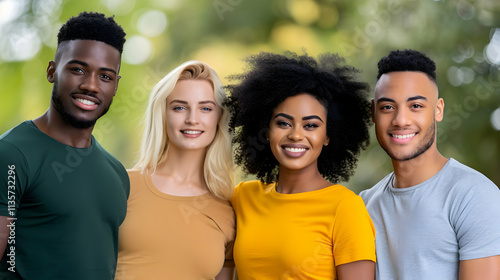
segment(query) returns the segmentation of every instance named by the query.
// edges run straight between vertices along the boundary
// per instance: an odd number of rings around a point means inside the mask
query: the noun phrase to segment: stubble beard
[[[57,80],[54,84],[52,92],[52,103],[55,109],[61,116],[64,122],[75,128],[80,129],[87,129],[94,126],[97,120],[101,117],[107,113],[111,105],[111,103],[107,106],[101,115],[95,119],[91,120],[81,120],[76,117],[68,112],[63,105],[61,96],[57,92],[58,87]]]
[[[416,158],[428,150],[433,144],[435,140],[436,132],[436,122],[434,119],[432,124],[427,131],[425,135],[430,137],[426,137],[420,142],[424,144],[418,146],[415,150],[408,154],[407,155],[403,154],[399,154],[399,155],[391,151],[387,146],[383,146],[384,151],[389,155],[391,159],[399,161],[407,161]]]

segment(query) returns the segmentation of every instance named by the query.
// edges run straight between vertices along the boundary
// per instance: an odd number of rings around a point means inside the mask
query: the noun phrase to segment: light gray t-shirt
[[[361,192],[360,195],[364,201],[376,228],[376,244],[377,260],[376,279],[407,280],[437,279],[441,280],[458,279],[459,261],[500,255],[500,191],[497,186],[482,174],[451,158],[436,175],[421,184],[407,188],[393,188],[394,173],[389,174],[372,188]]]

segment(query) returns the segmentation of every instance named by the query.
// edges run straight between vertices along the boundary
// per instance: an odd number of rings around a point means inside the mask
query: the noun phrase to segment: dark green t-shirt
[[[118,247],[118,230],[125,217],[129,190],[129,181],[127,173],[122,164],[102,148],[93,137],[90,148],[76,148],[60,143],[39,130],[32,121],[26,121],[0,136],[0,215],[8,217],[10,234],[7,246],[0,265],[0,277],[42,280],[47,279],[113,279],[116,267]]]

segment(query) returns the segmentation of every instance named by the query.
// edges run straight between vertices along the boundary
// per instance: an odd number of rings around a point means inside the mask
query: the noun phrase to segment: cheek
[[[220,114],[211,114],[209,117],[208,115],[205,121],[207,125],[208,129],[209,127],[215,134],[215,130],[216,132],[220,117]]]
[[[275,159],[277,159],[279,161],[280,156],[279,152],[281,149],[282,148],[278,145],[280,144],[275,142],[277,141],[272,142],[272,141],[270,141],[270,145],[271,151]],[[269,139],[271,140],[271,138]]]
[[[165,129],[167,132],[167,134],[169,134],[173,132],[175,130],[179,128],[180,116],[179,114],[172,114],[167,112],[167,113],[165,116],[166,120],[165,125]]]
[[[274,156],[277,157],[278,148],[279,150],[280,148],[280,143],[281,138],[276,131],[272,128],[268,128],[267,137],[269,142],[268,146],[269,145]]]
[[[318,145],[319,145],[323,146],[327,139],[328,139],[327,130],[326,132],[326,127],[322,127],[322,128],[312,135],[312,140]]]

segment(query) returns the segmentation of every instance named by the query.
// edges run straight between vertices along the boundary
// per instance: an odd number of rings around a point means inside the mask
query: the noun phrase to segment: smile
[[[89,98],[76,97],[75,95],[74,100],[74,104],[82,110],[87,111],[92,111],[98,108],[99,106],[99,102],[98,100],[90,96],[87,97]],[[96,100],[88,100],[90,99],[94,99]]]
[[[203,133],[203,131],[186,130],[185,130],[181,130],[182,133],[186,134],[195,135]]]
[[[285,150],[293,153],[299,153],[304,152],[308,149],[304,148],[298,148],[288,147],[284,147]]]
[[[283,145],[285,146],[281,146],[285,155],[291,158],[299,158],[306,154],[309,149],[308,147],[296,147],[298,146],[293,147],[288,145]]]
[[[399,139],[403,139],[410,138],[416,135],[416,133],[412,133],[414,134],[399,135],[393,134],[389,134],[393,137]]]
[[[78,101],[86,105],[95,105],[96,103],[86,99],[76,98],[74,98]]]

